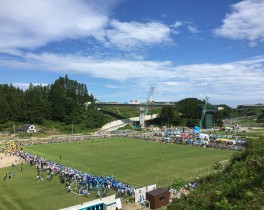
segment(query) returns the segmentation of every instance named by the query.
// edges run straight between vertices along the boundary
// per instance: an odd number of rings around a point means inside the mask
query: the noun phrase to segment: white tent
[[[208,134],[200,133],[199,136],[200,139],[208,139],[209,141],[209,135]]]

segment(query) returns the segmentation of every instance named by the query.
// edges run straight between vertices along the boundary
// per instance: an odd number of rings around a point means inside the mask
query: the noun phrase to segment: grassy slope
[[[235,155],[223,170],[218,173],[199,180],[199,187],[191,191],[187,198],[185,197],[170,205],[168,209],[172,210],[179,209],[202,209],[200,210],[209,209],[255,209],[257,210],[264,209],[264,137],[259,135],[250,141],[247,145],[245,151],[242,152]]]
[[[134,117],[138,117],[139,115],[139,109],[134,108],[120,107],[102,107],[101,110],[112,113],[113,120],[118,119],[124,119]],[[148,110],[148,114],[159,114],[161,112],[161,108],[151,108]]]
[[[39,145],[23,148],[28,152],[40,155],[54,161],[59,161],[59,155],[62,154],[62,163],[68,166],[96,175],[114,175],[115,178],[121,180],[126,183],[136,186],[142,186],[155,183],[161,186],[169,185],[171,178],[182,178],[188,180],[192,177],[207,173],[209,168],[216,162],[230,158],[232,151],[213,149],[206,149],[181,145],[171,145],[132,139],[100,139],[102,140],[85,141],[78,143],[73,142],[69,143]],[[162,153],[164,149],[165,154]]]

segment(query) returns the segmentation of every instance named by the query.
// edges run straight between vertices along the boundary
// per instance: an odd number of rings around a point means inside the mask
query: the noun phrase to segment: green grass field
[[[225,150],[199,148],[183,145],[177,145],[161,144],[149,141],[115,138],[109,139],[92,140],[79,142],[46,144],[23,147],[23,150],[49,159],[94,175],[114,175],[114,178],[134,186],[145,186],[149,184],[156,184],[159,186],[169,186],[171,181],[178,178],[189,180],[201,174],[204,175],[213,169],[210,167],[216,162],[229,159],[233,152]],[[93,193],[87,198],[67,193],[65,185],[59,183],[59,178],[55,176],[51,184],[47,180],[35,182],[36,172],[35,168],[24,164],[23,168],[23,172],[19,172],[19,166],[0,169],[0,209],[19,209],[23,210],[40,209],[47,209],[52,210],[74,205],[94,199]],[[16,173],[16,178],[8,179],[5,183],[3,180],[4,174],[10,171],[13,173],[14,169]],[[59,158],[60,154],[62,158],[60,162]],[[108,192],[109,195],[114,192]]]
[[[183,145],[160,144],[155,142],[149,141],[130,139],[114,138],[116,139],[103,139],[78,142],[37,145],[29,147],[25,147],[24,150],[29,152],[54,161],[59,162],[59,156],[62,156],[61,164],[66,165],[94,175],[114,175],[114,178],[137,187],[145,186],[147,184],[156,184],[159,186],[169,186],[171,179],[180,178],[188,180],[201,174],[205,174],[212,169],[211,166],[215,163],[224,160],[229,159],[232,151],[201,148]]]

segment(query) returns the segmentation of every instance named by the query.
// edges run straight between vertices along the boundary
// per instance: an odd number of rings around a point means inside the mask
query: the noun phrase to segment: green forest
[[[42,85],[35,86],[30,84],[28,89],[24,90],[15,87],[11,84],[4,84],[0,85],[0,123],[6,125],[2,125],[2,130],[11,123],[11,124],[34,123],[39,125],[52,124],[51,122],[64,123],[62,124],[68,125],[73,123],[77,124],[81,127],[91,129],[100,127],[110,119],[100,112],[95,110],[92,106],[88,107],[86,102],[94,102],[94,96],[88,92],[87,86],[74,80],[70,80],[67,75],[65,77],[61,77],[52,84],[47,86],[40,86]]]
[[[32,123],[47,129],[54,127],[62,132],[70,132],[72,123],[75,125],[76,132],[82,132],[100,128],[101,127],[112,120],[138,116],[138,110],[123,110],[123,112],[116,112],[117,108],[96,110],[94,104],[96,98],[88,90],[86,84],[80,83],[75,80],[70,80],[67,75],[64,77],[60,77],[52,84],[45,86],[30,84],[26,90],[15,87],[11,84],[0,84],[0,131],[8,131],[12,132],[14,123],[18,126],[27,123]],[[176,106],[172,108],[152,109],[149,113],[158,113],[160,117],[149,123],[160,126],[166,125],[169,126],[183,126],[192,127],[198,124],[201,117],[202,106],[206,101],[195,98],[187,98],[182,100],[173,102]],[[258,116],[257,122],[264,123],[264,114],[259,110],[239,110],[228,106],[224,104],[220,104],[219,106],[225,108],[214,113],[215,122],[215,126],[223,126],[223,119],[245,116]]]

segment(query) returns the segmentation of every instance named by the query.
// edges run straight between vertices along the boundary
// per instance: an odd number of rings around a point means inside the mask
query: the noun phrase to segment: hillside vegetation
[[[139,117],[139,109],[137,108],[118,107],[117,107],[104,107],[100,109],[103,113],[108,115],[112,117],[113,120],[124,119],[135,117]],[[160,114],[161,110],[161,108],[150,108],[152,109],[148,109],[148,114]]]
[[[264,137],[262,136],[249,141],[244,152],[235,154],[228,165],[224,169],[220,164],[215,165],[215,169],[219,172],[200,180],[199,181],[199,187],[195,189],[187,196],[172,204],[168,208],[169,210],[180,209],[253,209],[263,209],[264,205]]]
[[[52,130],[56,130],[60,129],[61,132],[70,132],[73,123],[76,131],[83,132],[94,129],[99,128],[112,119],[110,117],[95,109],[92,105],[86,103],[95,101],[93,95],[88,93],[87,86],[74,80],[70,80],[67,75],[65,77],[61,77],[52,84],[47,86],[35,86],[31,84],[27,90],[23,90],[7,84],[0,85],[0,121],[1,125],[0,129],[3,131],[13,131],[14,123],[18,127],[25,123],[30,123],[37,124],[39,131]]]
[[[61,77],[51,84],[46,86],[35,86],[30,84],[27,90],[23,90],[15,87],[11,84],[0,84],[0,131],[5,132],[14,132],[14,126],[19,127],[23,124],[28,123],[37,125],[38,131],[44,133],[55,133],[59,134],[76,133],[85,133],[96,130],[112,120],[123,119],[139,116],[138,109],[119,107],[104,107],[100,110],[96,109],[94,103],[96,99],[88,90],[86,85],[70,79],[67,76]],[[187,98],[174,103],[176,107],[166,108],[153,108],[149,109],[148,114],[159,114],[159,118],[154,120],[148,124],[163,126],[182,126],[193,127],[199,123],[202,115],[202,108],[206,101],[195,98]],[[260,110],[248,109],[244,110],[234,109],[223,104],[218,106],[225,108],[214,113],[215,127],[223,127],[226,119],[239,119],[244,119],[244,121],[240,120],[241,124],[255,127],[264,125],[264,113]],[[229,124],[233,126],[234,122]]]

